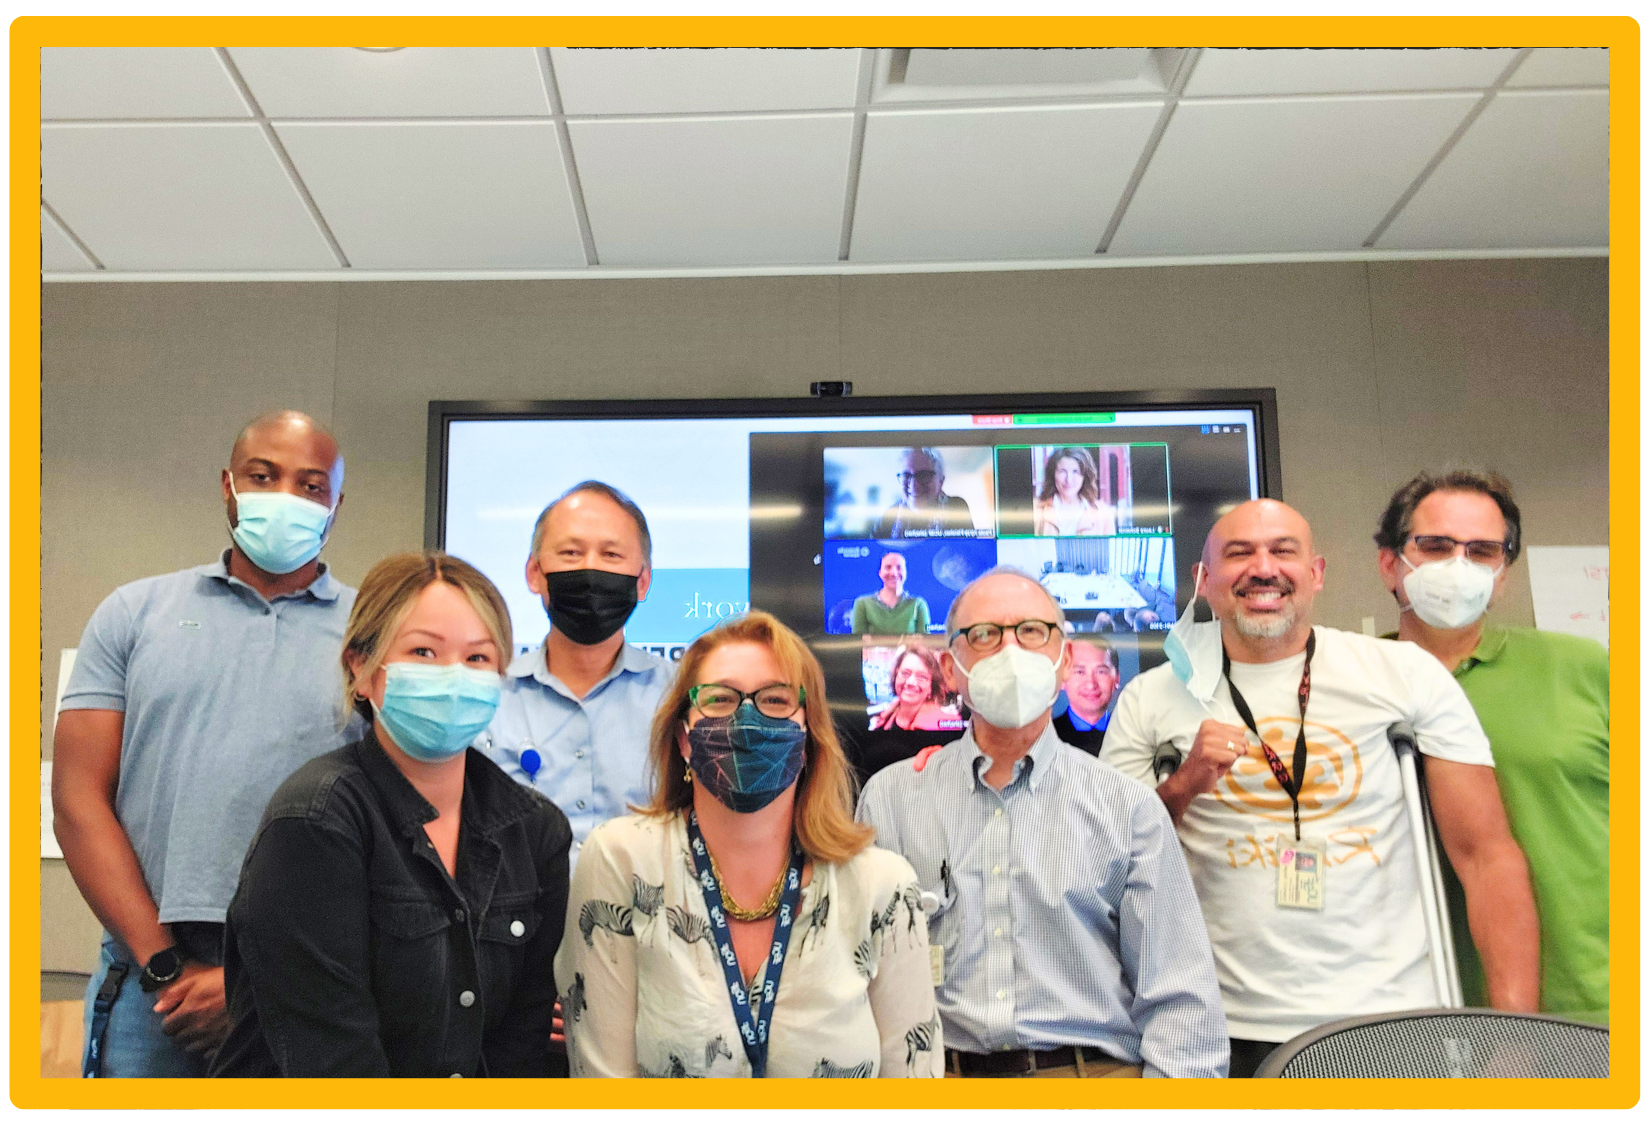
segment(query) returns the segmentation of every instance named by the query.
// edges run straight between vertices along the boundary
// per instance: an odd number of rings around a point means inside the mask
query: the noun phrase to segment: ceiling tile
[[[41,249],[42,271],[85,271],[95,268],[92,264],[52,218],[45,208],[41,208]]]
[[[585,258],[553,122],[479,123],[285,123],[277,126],[278,134],[353,268],[473,269],[584,266]]]
[[[550,108],[535,48],[404,48],[390,52],[343,48],[231,48],[229,52],[265,114],[272,117],[432,117],[548,115]]]
[[[1555,86],[1607,86],[1609,78],[1608,48],[1536,48],[1507,83],[1508,87]]]
[[[581,49],[551,48],[552,62],[564,110],[569,114],[695,113],[846,108],[855,104],[860,51],[848,49],[804,50],[737,48],[697,49]]]
[[[851,138],[851,113],[747,118],[570,122],[574,152],[599,259],[603,265],[707,265],[832,262],[837,258]]]
[[[336,269],[337,263],[258,125],[250,123],[78,126],[42,126],[43,190],[60,215],[112,270]]]
[[[1184,94],[1188,97],[1275,94],[1349,93],[1489,87],[1517,55],[1517,49],[1446,49],[1206,49],[1198,60]]]
[[[1477,101],[1477,95],[1455,94],[1380,98],[1303,99],[1189,103],[1179,105],[1109,249],[1110,256],[1357,249]]]
[[[41,111],[43,119],[98,118],[250,117],[250,112],[212,48],[123,47],[119,48],[42,48],[41,53]]]
[[[1608,94],[1603,91],[1544,93],[1500,92],[1400,213],[1377,244],[1381,248],[1444,248],[1605,246],[1608,240]]]
[[[1019,109],[877,112],[868,116],[850,254],[855,261],[1069,257],[1092,256],[1163,106],[1149,102],[1105,107],[1079,106]]]

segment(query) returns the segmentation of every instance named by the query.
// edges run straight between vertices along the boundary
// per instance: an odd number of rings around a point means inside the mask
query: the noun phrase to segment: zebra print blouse
[[[681,820],[626,816],[603,823],[587,838],[572,881],[565,935],[555,965],[573,1076],[666,1077],[749,1077],[751,1068],[741,1046]],[[902,857],[871,846],[843,865],[817,864],[803,894],[780,984],[771,1027],[768,1072],[771,1077],[939,1077],[943,1072],[943,1045],[930,974],[926,920],[912,870]]]

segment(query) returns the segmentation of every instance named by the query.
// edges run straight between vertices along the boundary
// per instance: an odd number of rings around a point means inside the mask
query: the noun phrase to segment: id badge
[[[929,947],[929,956],[932,986],[938,987],[944,984],[944,946],[932,943]]]
[[[1324,846],[1319,840],[1290,841],[1280,846],[1278,853],[1278,875],[1277,902],[1280,907],[1322,911],[1324,904]]]

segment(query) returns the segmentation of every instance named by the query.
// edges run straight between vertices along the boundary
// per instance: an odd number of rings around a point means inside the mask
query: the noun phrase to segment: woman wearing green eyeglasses
[[[869,845],[874,832],[852,819],[852,776],[828,716],[820,665],[799,637],[767,613],[753,612],[702,635],[684,654],[673,686],[655,717],[650,747],[656,785],[651,805],[594,829],[581,851],[568,900],[567,930],[555,964],[573,1077],[940,1077],[943,1045],[930,974],[926,917],[913,871],[902,857]]]

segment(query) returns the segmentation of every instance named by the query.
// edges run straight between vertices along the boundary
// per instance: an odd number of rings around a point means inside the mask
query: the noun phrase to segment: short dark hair
[[[1401,553],[1410,536],[1414,511],[1422,500],[1435,491],[1471,492],[1487,496],[1496,502],[1506,522],[1505,545],[1508,565],[1516,561],[1521,550],[1521,517],[1508,480],[1494,471],[1471,469],[1455,469],[1437,474],[1423,471],[1397,490],[1388,502],[1373,539],[1378,546]]]
[[[640,508],[625,494],[612,486],[598,480],[586,480],[571,487],[545,507],[535,522],[530,546],[531,556],[537,556],[545,526],[553,509],[562,502],[579,493],[594,493],[602,495],[612,501],[634,520],[637,527],[644,564],[651,567],[651,537],[645,516]]]

